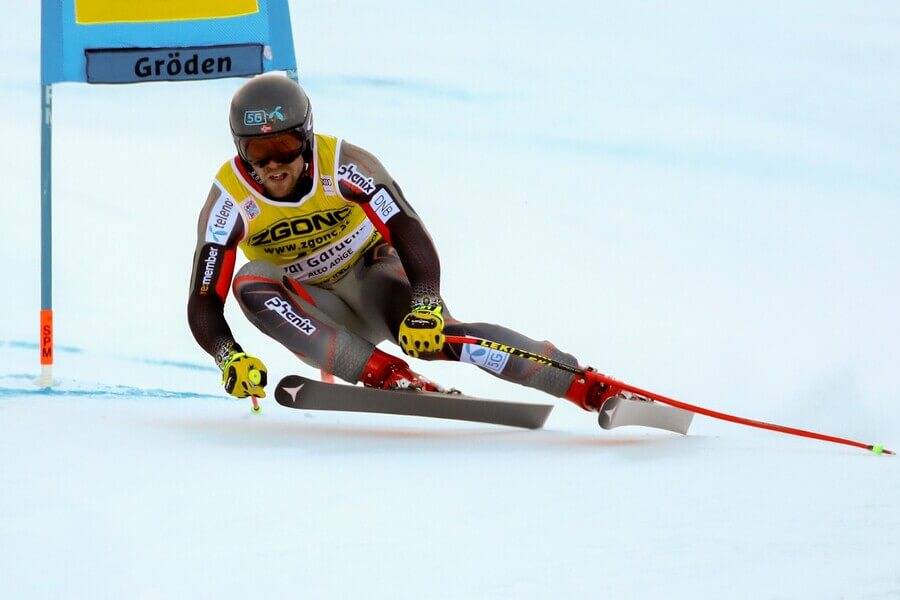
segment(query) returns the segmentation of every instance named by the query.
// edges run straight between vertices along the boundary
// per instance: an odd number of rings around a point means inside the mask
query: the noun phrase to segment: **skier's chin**
[[[285,173],[277,175],[265,177],[264,186],[267,193],[274,198],[282,198],[288,196],[293,189],[296,183],[296,179],[292,179],[289,173]]]

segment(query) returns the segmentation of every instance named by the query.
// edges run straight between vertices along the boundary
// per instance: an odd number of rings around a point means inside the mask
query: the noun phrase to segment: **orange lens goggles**
[[[281,164],[290,164],[300,156],[306,148],[306,142],[293,133],[286,134],[269,138],[251,139],[241,143],[243,157],[255,167],[262,168],[273,162]]]

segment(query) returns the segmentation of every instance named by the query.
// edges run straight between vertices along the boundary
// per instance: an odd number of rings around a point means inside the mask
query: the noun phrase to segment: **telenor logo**
[[[218,199],[211,211],[207,223],[207,230],[205,238],[207,242],[219,244],[225,244],[236,223],[238,214],[234,201],[228,196],[223,194]]]
[[[270,111],[259,109],[245,111],[244,116],[244,125],[249,126],[258,126],[277,121],[284,121],[285,117],[281,111],[282,107],[279,105],[274,108]]]
[[[501,373],[505,367],[509,359],[509,354],[499,351],[487,349],[474,344],[464,344],[462,347],[462,354],[459,361],[474,364],[496,373]]]

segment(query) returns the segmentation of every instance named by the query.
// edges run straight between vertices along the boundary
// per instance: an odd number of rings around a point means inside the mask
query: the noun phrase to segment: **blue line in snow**
[[[35,384],[28,387],[0,387],[0,397],[23,396],[44,396],[97,397],[134,397],[157,398],[199,399],[229,399],[224,395],[217,395],[197,393],[188,391],[177,391],[154,388],[152,389],[121,385],[106,385],[100,384],[93,388],[69,389],[65,387],[39,388],[35,387],[37,379],[34,374],[22,373],[0,375],[0,381],[26,381]]]
[[[108,388],[84,389],[73,389],[69,390],[55,388],[29,389],[0,387],[0,398],[6,397],[23,396],[68,397],[91,397],[95,398],[110,397],[168,398],[183,399],[227,399],[225,396],[159,389],[148,389],[125,386],[116,386]]]
[[[35,350],[39,350],[39,344],[35,342],[31,342],[18,340],[14,340],[4,341],[0,340],[0,347],[8,347],[22,349]],[[74,353],[78,354],[83,353],[83,349],[75,347],[54,344],[54,350],[65,353]]]

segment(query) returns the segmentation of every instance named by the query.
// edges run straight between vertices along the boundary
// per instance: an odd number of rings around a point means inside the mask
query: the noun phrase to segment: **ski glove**
[[[240,398],[251,396],[265,398],[264,388],[267,382],[267,370],[262,361],[257,358],[241,352],[232,352],[225,360],[222,365],[222,382],[227,392],[233,396]]]
[[[444,322],[441,305],[418,305],[413,307],[410,312],[402,321],[399,331],[399,340],[401,348],[405,354],[416,358],[422,353],[439,352],[443,347],[445,340],[443,332]]]

